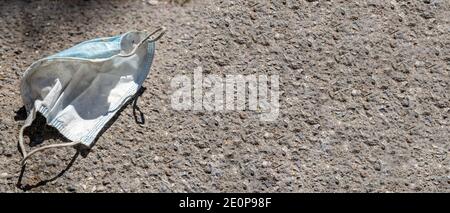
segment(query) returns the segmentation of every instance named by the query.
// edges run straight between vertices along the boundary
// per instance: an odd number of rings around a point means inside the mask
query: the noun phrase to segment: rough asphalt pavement
[[[184,4],[165,1],[94,1],[68,0],[40,1],[0,1],[0,192],[40,191],[45,192],[325,192],[400,192],[405,191],[450,192],[450,0],[329,1],[311,0],[190,1]],[[49,150],[32,158],[21,177],[20,156],[17,148],[18,132],[23,123],[24,115],[19,89],[20,76],[32,62],[88,39],[115,35],[132,30],[151,30],[162,25],[166,26],[169,32],[159,41],[151,73],[144,84],[145,89],[137,102],[138,110],[130,103],[100,136],[92,150],[86,155],[77,155],[74,149]],[[192,74],[196,67],[202,67],[205,74],[264,74],[280,76],[280,115],[275,122],[262,122],[255,111],[177,111],[171,108],[171,79],[178,74]],[[39,119],[26,132],[27,143],[38,147],[44,144],[65,142],[58,132],[44,125],[45,121]],[[144,124],[135,121],[135,115],[141,111],[145,120]]]

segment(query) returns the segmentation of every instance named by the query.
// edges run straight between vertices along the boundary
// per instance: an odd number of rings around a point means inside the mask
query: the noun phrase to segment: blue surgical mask
[[[155,50],[155,43],[165,32],[163,27],[150,34],[143,32],[129,32],[119,36],[93,39],[79,44],[73,47],[35,62],[26,70],[21,81],[21,94],[28,116],[19,134],[19,143],[23,156],[22,165],[32,155],[45,149],[58,147],[79,146],[90,149],[96,137],[104,126],[130,98],[132,98],[141,86],[149,73]],[[26,127],[31,125],[38,111],[47,119],[47,124],[54,127],[64,136],[72,142],[45,146],[26,153],[23,141],[23,132]]]

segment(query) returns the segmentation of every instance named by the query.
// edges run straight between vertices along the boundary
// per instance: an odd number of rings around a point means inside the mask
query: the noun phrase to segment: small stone
[[[74,192],[77,190],[72,186],[68,186],[67,185],[66,190],[70,192]]]
[[[1,173],[0,176],[0,177],[4,178],[8,176],[8,173],[4,172],[5,173]]]
[[[407,98],[403,98],[401,101],[401,105],[404,107],[409,107],[410,103],[409,104],[409,99]]]
[[[159,4],[159,1],[157,0],[149,0],[146,2],[150,5],[155,5]]]
[[[265,132],[264,135],[263,135],[265,139],[269,139],[268,138],[272,137],[272,134],[268,132]]]
[[[423,17],[425,19],[429,19],[434,18],[435,15],[432,13],[427,11],[423,13],[422,12],[421,17]]]
[[[426,64],[422,61],[418,61],[418,60],[414,63],[415,67],[424,67],[425,65]]]
[[[422,189],[422,187],[418,185],[414,184],[411,184],[410,187],[415,191],[421,191]]]
[[[0,124],[0,130],[2,130],[2,131],[7,129],[7,126],[5,124],[1,123]]]
[[[98,186],[96,190],[96,191],[101,192],[107,191],[106,190],[107,188],[106,187],[101,185],[102,186]]]
[[[362,178],[366,178],[368,175],[368,173],[364,171],[362,171],[361,173],[360,171],[360,175]]]
[[[297,138],[301,140],[304,140],[305,138],[304,134],[300,132],[296,134]]]
[[[155,156],[153,160],[155,160],[153,161],[157,163],[162,161],[162,158],[158,156]]]
[[[351,95],[353,96],[357,96],[361,95],[361,91],[359,90],[354,89],[351,91]]]
[[[206,165],[205,169],[204,167],[204,172],[208,174],[211,174],[212,170],[211,166],[210,165]]]
[[[374,169],[377,171],[381,171],[381,164],[378,162],[374,164]]]
[[[248,117],[246,113],[240,112],[242,113],[239,113],[240,118],[243,119],[247,119]]]
[[[263,161],[262,164],[263,167],[267,167],[270,166],[271,163],[267,161]]]
[[[282,38],[284,36],[282,34],[276,33],[274,36],[275,40],[276,38],[277,40]]]

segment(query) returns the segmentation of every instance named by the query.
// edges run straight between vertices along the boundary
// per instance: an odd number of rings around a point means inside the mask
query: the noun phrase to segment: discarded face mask
[[[40,151],[50,148],[74,146],[80,146],[90,149],[96,137],[104,126],[127,101],[132,98],[141,86],[149,73],[155,49],[155,42],[166,32],[163,27],[150,34],[143,32],[129,32],[119,36],[89,40],[56,54],[34,62],[25,72],[21,80],[21,95],[28,115],[24,125],[20,130],[19,137],[19,146],[23,155],[22,166],[30,156]],[[38,111],[46,118],[48,125],[55,127],[60,133],[72,142],[67,143],[47,145],[27,153],[23,141],[23,130],[32,124]]]

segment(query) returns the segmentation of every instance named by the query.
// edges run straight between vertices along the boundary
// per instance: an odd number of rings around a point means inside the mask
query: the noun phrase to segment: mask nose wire
[[[127,57],[133,55],[136,51],[143,43],[147,41],[149,42],[153,42],[159,40],[166,32],[166,28],[164,27],[160,27],[154,31],[146,36],[146,37],[139,42],[130,53],[124,54],[120,54],[117,56]],[[157,34],[158,32],[159,33],[157,36],[152,38],[153,35]]]

